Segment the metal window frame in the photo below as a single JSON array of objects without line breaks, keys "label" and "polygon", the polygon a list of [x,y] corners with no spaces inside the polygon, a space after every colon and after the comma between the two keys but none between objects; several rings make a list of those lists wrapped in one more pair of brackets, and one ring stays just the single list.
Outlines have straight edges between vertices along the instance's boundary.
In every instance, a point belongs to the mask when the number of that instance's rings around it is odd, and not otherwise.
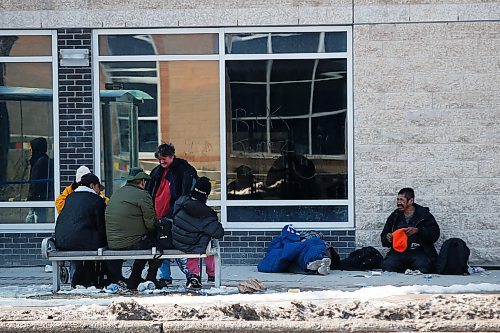
[{"label": "metal window frame", "polygon": [[[291,27],[255,27],[221,28],[125,29],[97,29],[93,31],[93,86],[94,98],[99,95],[99,62],[104,61],[167,61],[200,60],[215,60],[219,62],[219,96],[220,146],[221,198],[217,200],[209,200],[208,204],[212,206],[219,206],[222,221],[226,230],[275,230],[282,227],[285,221],[281,222],[251,223],[227,222],[227,207],[238,206],[294,206],[298,205],[317,206],[323,205],[338,206],[348,206],[348,222],[337,222],[333,221],[318,223],[305,222],[293,223],[298,227],[333,230],[331,229],[354,229],[355,225],[354,216],[354,165],[353,150],[354,146],[353,137],[353,70],[352,47],[352,26],[293,26]],[[346,151],[348,167],[348,199],[339,200],[227,200],[227,167],[226,130],[225,62],[229,60],[303,59],[336,59],[347,59],[347,116]],[[290,53],[268,54],[225,54],[225,33],[260,32],[337,32],[347,32],[347,51],[331,53]],[[217,33],[219,37],[219,54],[195,55],[124,56],[99,56],[98,41],[100,35],[137,34],[180,34],[203,33],[212,34]],[[100,174],[100,112],[99,103],[94,103],[94,141],[94,170]]]},{"label": "metal window frame", "polygon": [[[54,193],[59,193],[60,183],[60,177],[55,176],[60,174],[60,160],[59,147],[60,143],[59,132],[58,69],[57,34],[57,30],[17,30],[1,31],[0,29],[0,34],[5,36],[28,35],[37,36],[41,35],[46,36],[51,36],[51,56],[18,56],[0,57],[0,62],[11,63],[51,63],[52,67],[52,89],[53,93],[52,102],[52,111],[53,115],[52,122],[52,126],[54,142]],[[0,224],[0,232],[17,232],[22,233],[45,232],[52,232],[55,226],[55,222],[49,223],[25,224],[27,223]],[[0,212],[2,208],[23,208],[42,207],[51,208],[55,210],[55,201],[38,201],[8,202],[0,202]]]}]

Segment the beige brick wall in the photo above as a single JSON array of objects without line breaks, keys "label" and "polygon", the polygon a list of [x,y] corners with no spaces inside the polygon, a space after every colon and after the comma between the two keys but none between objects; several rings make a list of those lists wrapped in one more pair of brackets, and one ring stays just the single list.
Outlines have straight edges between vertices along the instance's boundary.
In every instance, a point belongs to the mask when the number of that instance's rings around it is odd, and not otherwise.
[{"label": "beige brick wall", "polygon": [[355,176],[357,246],[379,244],[379,232],[387,216],[394,207],[395,192],[404,185],[416,188],[417,202],[429,206],[442,227],[442,239],[454,236],[462,237],[471,245],[473,262],[500,263],[500,102],[499,98],[500,64],[500,4],[498,0],[189,0],[56,0],[50,1],[28,0],[0,0],[0,29],[87,27],[95,28],[158,27],[273,26],[322,25],[353,25],[354,72]]},{"label": "beige brick wall", "polygon": [[410,186],[416,189],[416,202],[430,207],[442,229],[441,242],[448,237],[462,237],[472,250],[471,261],[499,264],[500,255],[500,22],[451,23],[435,23],[356,25],[353,30],[354,42],[354,85],[356,222],[358,246],[380,244],[379,233],[388,215],[395,207],[395,195],[401,187]]}]

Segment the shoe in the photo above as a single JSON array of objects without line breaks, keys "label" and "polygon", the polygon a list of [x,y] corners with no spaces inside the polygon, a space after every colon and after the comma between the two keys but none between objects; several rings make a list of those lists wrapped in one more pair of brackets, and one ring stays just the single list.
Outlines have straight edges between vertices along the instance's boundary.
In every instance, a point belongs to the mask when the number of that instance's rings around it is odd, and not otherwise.
[{"label": "shoe", "polygon": [[190,279],[187,281],[186,286],[187,289],[201,289],[202,287],[201,280],[200,282],[200,277],[196,275],[192,275]]},{"label": "shoe", "polygon": [[159,281],[164,283],[166,285],[172,285],[172,278],[160,278]]},{"label": "shoe", "polygon": [[207,279],[207,283],[211,284],[214,283],[215,283],[215,276],[211,276],[209,275]]},{"label": "shoe", "polygon": [[152,281],[154,284],[157,290],[158,289],[168,288],[168,284],[166,283],[165,279],[161,279],[159,280],[154,280]]},{"label": "shoe", "polygon": [[130,278],[126,280],[126,285],[127,289],[132,290],[137,290],[138,285],[142,282],[145,282],[142,279],[142,278],[138,280],[139,279],[132,279]]},{"label": "shoe", "polygon": [[320,267],[322,265],[329,267],[330,267],[331,261],[331,259],[329,258],[324,258],[322,259],[313,261],[307,264],[307,268],[308,270],[317,271]]},{"label": "shoe", "polygon": [[329,265],[321,264],[317,271],[319,273],[317,274],[324,275],[328,275],[330,270],[330,266]]}]

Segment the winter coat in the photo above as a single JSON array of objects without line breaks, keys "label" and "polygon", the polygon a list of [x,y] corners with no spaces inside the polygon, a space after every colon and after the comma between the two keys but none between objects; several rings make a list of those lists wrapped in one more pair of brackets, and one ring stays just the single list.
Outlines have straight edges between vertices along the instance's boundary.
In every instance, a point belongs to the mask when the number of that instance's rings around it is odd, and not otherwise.
[{"label": "winter coat", "polygon": [[[198,178],[196,169],[183,159],[175,157],[167,173],[166,177],[170,183],[170,192],[171,196],[170,201],[170,209],[166,216],[170,218],[173,216],[174,204],[177,200],[179,198],[184,195],[188,195],[191,189],[193,188],[197,178]],[[151,180],[146,184],[146,188],[150,195],[151,195],[154,203],[157,191],[159,187],[164,170],[164,168],[159,165],[153,169],[150,174]]]},{"label": "winter coat", "polygon": [[389,255],[395,252],[392,248],[392,243],[389,242],[386,237],[388,233],[391,233],[401,228],[412,226],[418,228],[418,233],[412,236],[408,237],[408,247],[407,252],[411,252],[415,248],[422,247],[427,257],[433,259],[437,258],[437,252],[434,246],[440,235],[440,229],[434,217],[430,212],[428,207],[424,207],[414,203],[415,211],[409,222],[405,222],[405,217],[403,212],[397,209],[393,211],[387,219],[386,223],[380,236],[381,238],[382,246],[391,248],[388,254]]},{"label": "winter coat", "polygon": [[27,201],[43,201],[48,200],[51,196],[53,199],[53,189],[52,182],[49,178],[50,171],[50,167],[49,163],[51,163],[48,155],[46,154],[47,150],[47,140],[41,137],[33,139],[30,143],[32,151],[32,155],[30,159],[30,181],[29,191]]},{"label": "winter coat", "polygon": [[67,197],[65,207],[61,212],[56,221],[55,233],[56,247],[62,250],[96,250],[107,245],[104,215],[106,206],[103,199],[90,189],[86,187],[81,189],[73,193]]},{"label": "winter coat", "polygon": [[289,225],[283,227],[280,236],[274,237],[268,247],[266,255],[257,267],[259,272],[285,272],[291,264],[296,264],[305,271],[308,263],[316,260],[320,260],[324,258],[326,253],[327,247],[325,242],[319,238],[315,237],[301,241],[299,233]]},{"label": "winter coat", "polygon": [[154,226],[156,219],[152,198],[145,190],[132,183],[128,183],[116,191],[111,197],[105,212],[106,232],[109,249],[122,249],[127,248],[135,244],[155,230]]},{"label": "winter coat", "polygon": [[188,196],[182,196],[176,202],[174,208],[172,231],[172,238],[174,247],[179,250],[185,252],[201,254],[205,253],[208,244],[211,238],[219,239],[223,237],[224,233],[224,229],[219,221],[216,212],[205,204]]}]

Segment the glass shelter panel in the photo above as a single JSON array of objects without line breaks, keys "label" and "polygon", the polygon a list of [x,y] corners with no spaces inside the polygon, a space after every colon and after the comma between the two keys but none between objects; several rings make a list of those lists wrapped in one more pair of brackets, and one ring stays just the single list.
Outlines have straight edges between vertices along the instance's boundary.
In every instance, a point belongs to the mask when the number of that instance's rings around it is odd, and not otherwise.
[{"label": "glass shelter panel", "polygon": [[[111,195],[113,190],[122,185],[130,167],[139,166],[149,172],[159,164],[157,160],[139,156],[138,151],[154,151],[160,142],[172,142],[176,149],[176,156],[187,160],[197,169],[198,175],[210,177],[214,185],[210,199],[220,199],[220,130],[219,111],[220,107],[219,96],[219,65],[217,61],[159,61],[157,62],[101,62],[101,147],[101,172],[107,195]],[[126,72],[131,75],[116,74],[116,68],[127,69],[120,70],[122,74]],[[156,117],[141,117],[141,112]],[[116,90],[105,90],[112,87]]]}]

